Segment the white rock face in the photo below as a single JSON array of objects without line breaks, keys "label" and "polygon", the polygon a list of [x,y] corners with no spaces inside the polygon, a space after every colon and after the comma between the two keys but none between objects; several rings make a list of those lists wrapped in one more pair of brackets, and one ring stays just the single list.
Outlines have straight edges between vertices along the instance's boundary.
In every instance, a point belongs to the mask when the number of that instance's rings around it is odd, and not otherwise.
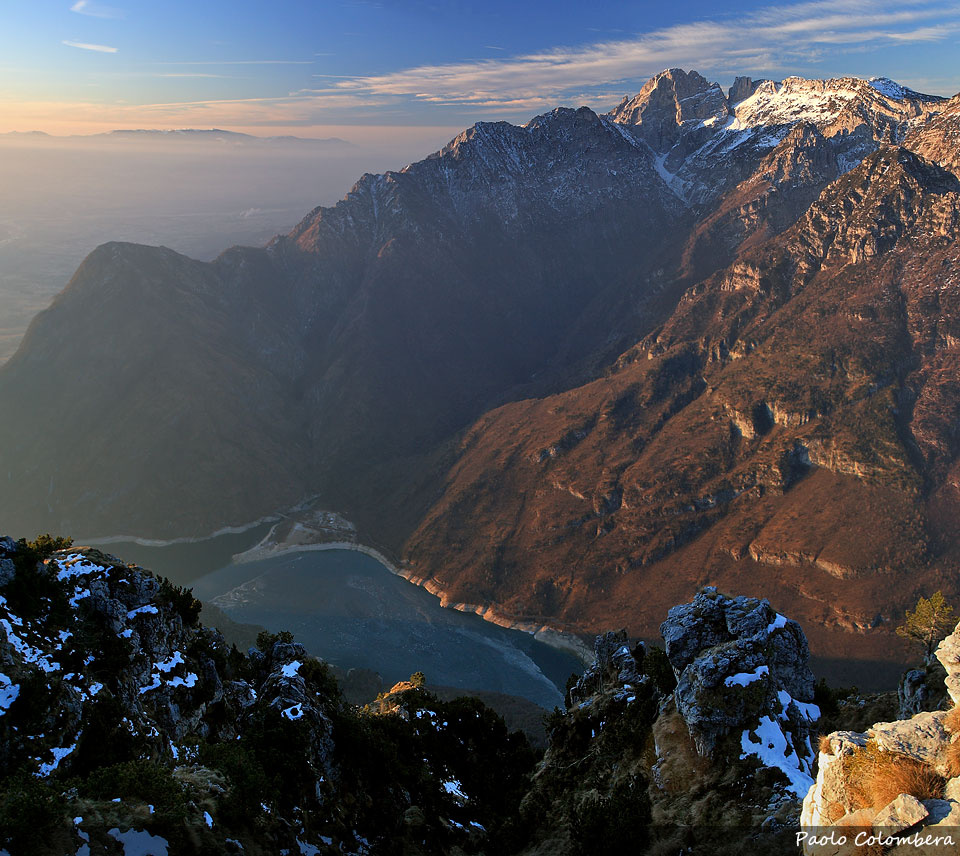
[{"label": "white rock face", "polygon": [[946,755],[953,735],[942,725],[947,711],[921,712],[908,720],[875,724],[867,733],[868,737],[876,742],[881,750],[911,758],[931,765],[942,775],[948,775],[949,769]]},{"label": "white rock face", "polygon": [[941,641],[935,653],[937,658],[945,668],[947,675],[945,682],[948,692],[954,704],[960,703],[960,624],[953,634]]},{"label": "white rock face", "polygon": [[[823,856],[856,851],[836,845],[836,840],[855,828],[870,828],[888,837],[918,827],[922,834],[938,835],[955,834],[960,823],[960,779],[950,761],[951,750],[960,737],[945,727],[946,711],[921,712],[909,719],[875,724],[864,733],[836,732],[828,736],[830,752],[819,753],[817,779],[804,798],[800,822],[801,830],[809,836],[803,843],[804,853]],[[885,807],[858,808],[853,781],[846,781],[843,760],[869,744],[874,745],[883,752],[926,764],[946,780],[943,799],[919,800],[920,794],[900,794]],[[960,695],[960,624],[940,645],[936,655],[947,671],[946,684],[955,703]],[[890,853],[956,853],[957,850],[920,849],[910,844],[901,844]]]},{"label": "white rock face", "polygon": [[929,812],[919,800],[909,794],[900,794],[876,815],[873,822],[873,829],[889,834],[895,834],[916,824],[928,817]]},{"label": "white rock face", "polygon": [[818,758],[818,772],[816,780],[804,799],[802,808],[800,824],[802,828],[828,826],[842,816],[853,811],[853,804],[847,793],[847,785],[843,772],[843,759],[866,745],[867,741],[866,735],[853,732],[835,732],[829,736],[830,753],[820,752]]}]

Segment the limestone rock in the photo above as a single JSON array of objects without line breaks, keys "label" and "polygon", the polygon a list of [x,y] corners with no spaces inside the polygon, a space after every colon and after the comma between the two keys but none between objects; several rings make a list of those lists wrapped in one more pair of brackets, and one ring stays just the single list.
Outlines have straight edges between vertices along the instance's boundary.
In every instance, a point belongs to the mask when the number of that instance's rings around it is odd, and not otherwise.
[{"label": "limestone rock", "polygon": [[8,558],[0,558],[0,586],[6,585],[8,583],[12,580],[15,574],[15,567],[12,560]]},{"label": "limestone rock", "polygon": [[872,825],[876,831],[891,835],[911,827],[928,817],[929,812],[917,798],[907,794],[900,794],[890,803],[878,812]]},{"label": "limestone rock", "polygon": [[835,732],[829,736],[830,753],[820,752],[818,762],[818,773],[815,785],[810,790],[804,799],[801,814],[801,827],[821,828],[837,822],[839,818],[855,810],[854,802],[848,791],[844,774],[843,759],[866,745],[867,739],[865,735],[852,732]]},{"label": "limestone rock", "polygon": [[734,105],[747,98],[754,93],[761,83],[767,82],[764,80],[754,80],[747,76],[737,76],[734,81],[728,92],[728,101],[730,105]]},{"label": "limestone rock", "polygon": [[626,630],[622,629],[597,636],[594,644],[595,660],[570,690],[570,700],[571,706],[582,703],[594,695],[608,689],[616,689],[628,685],[636,685],[644,682],[648,679],[639,671],[644,655],[644,648],[642,642],[631,648]]},{"label": "limestone rock", "polygon": [[8,535],[0,539],[0,586],[5,585],[11,581],[15,574],[15,567],[12,560],[12,557],[16,551],[16,543]]},{"label": "limestone rock", "polygon": [[960,777],[956,778],[952,778],[947,781],[944,792],[946,799],[960,802]]},{"label": "limestone rock", "polygon": [[906,719],[920,712],[940,709],[946,697],[943,682],[946,674],[938,662],[935,669],[932,664],[929,668],[908,670],[903,675],[898,687],[899,715],[901,719]]},{"label": "limestone rock", "polygon": [[643,139],[658,152],[670,147],[679,139],[684,123],[725,119],[728,114],[728,103],[718,84],[710,82],[695,71],[687,72],[674,67],[652,77],[633,100],[625,100],[611,115],[615,122],[635,126]]},{"label": "limestone rock", "polygon": [[820,713],[813,705],[813,677],[808,664],[808,646],[800,626],[775,612],[767,601],[744,597],[730,598],[717,593],[716,588],[706,588],[690,603],[674,607],[661,627],[668,657],[679,679],[675,694],[677,706],[701,755],[711,754],[721,739],[735,732],[743,732],[743,752],[750,750],[746,742],[763,743],[756,728],[762,725],[770,731],[779,729],[787,747],[796,752],[794,761],[801,759],[799,767],[808,771],[811,752],[807,747],[812,722]]},{"label": "limestone rock", "polygon": [[941,641],[935,653],[937,658],[946,670],[947,676],[944,682],[951,699],[955,704],[960,703],[960,624],[954,632]]},{"label": "limestone rock", "polygon": [[931,765],[942,775],[949,771],[947,754],[951,740],[951,733],[943,726],[946,711],[936,711],[917,714],[910,719],[876,724],[867,731],[867,737],[875,741],[880,750],[911,758]]}]

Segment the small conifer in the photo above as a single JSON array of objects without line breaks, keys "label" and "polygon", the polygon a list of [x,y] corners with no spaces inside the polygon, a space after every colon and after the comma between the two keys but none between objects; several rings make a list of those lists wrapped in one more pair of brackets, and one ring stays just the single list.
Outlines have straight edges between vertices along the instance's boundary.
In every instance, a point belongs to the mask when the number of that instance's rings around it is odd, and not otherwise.
[{"label": "small conifer", "polygon": [[920,596],[914,611],[907,610],[905,622],[896,629],[897,635],[914,640],[921,644],[924,650],[925,660],[930,660],[939,642],[953,628],[956,621],[953,607],[947,604],[942,592],[938,590],[928,599]]}]

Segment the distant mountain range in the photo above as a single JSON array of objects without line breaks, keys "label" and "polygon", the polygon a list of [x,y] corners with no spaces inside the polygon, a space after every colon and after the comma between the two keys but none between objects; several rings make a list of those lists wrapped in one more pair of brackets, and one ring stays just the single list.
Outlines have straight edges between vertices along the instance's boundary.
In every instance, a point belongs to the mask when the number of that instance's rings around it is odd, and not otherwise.
[{"label": "distant mountain range", "polygon": [[0,133],[0,138],[18,139],[27,138],[36,140],[69,141],[177,140],[186,141],[208,141],[238,145],[255,145],[267,143],[281,143],[332,146],[352,146],[349,142],[337,137],[321,138],[304,138],[291,135],[271,136],[264,137],[214,128],[215,129],[119,129],[96,134],[58,136],[39,131]]},{"label": "distant mountain range", "polygon": [[727,92],[696,73],[671,68],[606,115],[560,107],[525,124],[478,123],[433,155],[396,173],[365,175],[336,207],[315,209],[292,232],[261,249],[233,248],[208,265],[160,248],[114,243],[94,250],[50,309],[37,316],[16,355],[0,371],[0,473],[8,474],[0,514],[8,531],[189,536],[254,519],[314,495],[356,522],[363,536],[391,548],[451,603],[487,605],[518,619],[594,631],[616,622],[651,636],[668,609],[706,583],[768,595],[806,625],[815,653],[882,660],[900,650],[890,630],[917,595],[938,588],[960,596],[956,551],[960,518],[960,338],[958,141],[960,102],[916,93],[885,79],[737,81]]}]

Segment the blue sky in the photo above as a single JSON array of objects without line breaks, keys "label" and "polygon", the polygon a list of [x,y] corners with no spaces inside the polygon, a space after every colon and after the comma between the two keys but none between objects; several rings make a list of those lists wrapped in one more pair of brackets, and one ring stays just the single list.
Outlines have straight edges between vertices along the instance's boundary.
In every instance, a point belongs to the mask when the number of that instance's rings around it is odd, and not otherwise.
[{"label": "blue sky", "polygon": [[758,77],[888,76],[922,91],[951,96],[960,89],[960,3],[899,0],[776,3],[658,2],[527,0],[473,2],[414,0],[273,0],[209,0],[150,2],[119,0],[0,0],[0,131],[40,129],[53,133],[85,133],[119,127],[222,127],[263,134],[294,133],[304,136],[408,135],[427,128],[461,128],[481,119],[521,121],[560,104],[608,109],[624,95],[635,93],[649,76],[666,67],[694,68],[726,87],[737,73]]}]

